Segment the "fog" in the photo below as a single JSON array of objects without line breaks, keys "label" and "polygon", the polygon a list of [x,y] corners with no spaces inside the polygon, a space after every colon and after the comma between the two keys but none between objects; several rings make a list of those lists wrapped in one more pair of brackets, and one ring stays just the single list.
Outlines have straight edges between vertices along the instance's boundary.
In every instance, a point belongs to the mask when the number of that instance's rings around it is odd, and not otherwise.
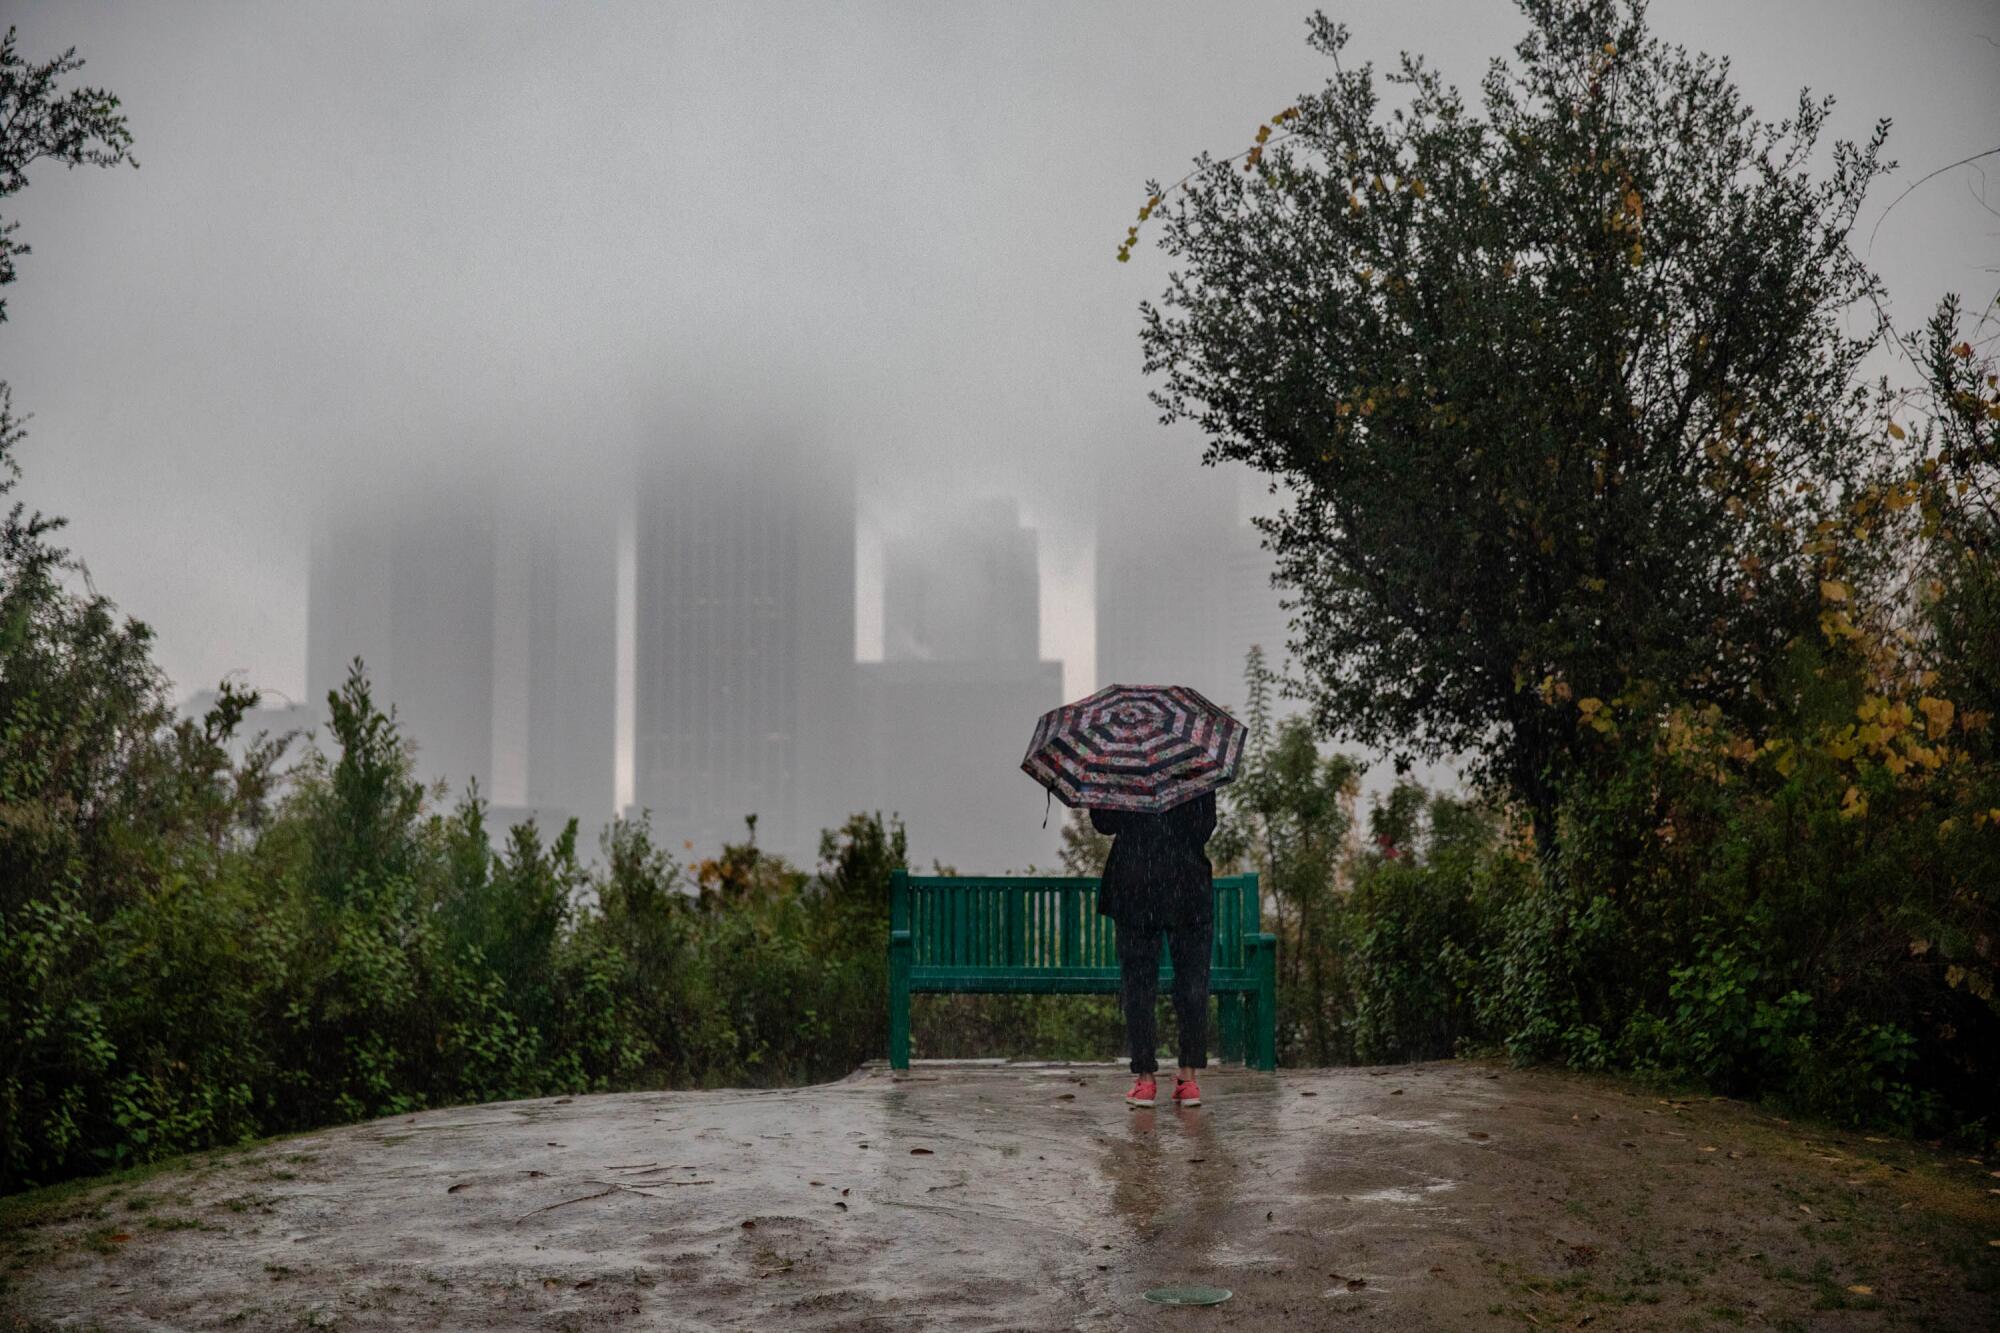
[{"label": "fog", "polygon": [[[882,556],[949,496],[1011,496],[1039,542],[1040,657],[1060,661],[1064,699],[1108,683],[1097,676],[1094,547],[1103,479],[1135,467],[1198,510],[1224,489],[1239,512],[1278,504],[1243,467],[1202,468],[1198,433],[1160,427],[1141,372],[1137,304],[1164,288],[1168,265],[1144,233],[1129,265],[1112,258],[1150,179],[1176,180],[1199,151],[1239,152],[1263,119],[1326,80],[1331,65],[1306,47],[1302,4],[118,5],[67,2],[1,6],[31,61],[74,45],[88,62],[78,79],[121,96],[142,168],[64,172],[42,163],[15,206],[27,255],[0,336],[0,367],[31,420],[21,496],[62,516],[96,586],[158,631],[158,657],[182,696],[230,674],[296,699],[306,693],[310,531],[322,503],[497,482],[538,500],[545,525],[595,526],[602,514],[572,497],[618,488],[637,460],[770,434],[852,460],[858,498],[853,648],[864,662],[883,658]],[[1821,152],[1890,115],[1897,174],[1862,210],[1860,244],[1905,184],[1993,145],[2000,118],[2000,18],[1986,2],[1675,1],[1651,9],[1664,38],[1727,55],[1750,104],[1771,120],[1789,113],[1803,84],[1839,99]],[[1950,289],[1976,308],[1992,296],[1999,226],[1979,168],[1941,174],[1895,206],[1868,250],[1908,328]],[[1400,48],[1421,52],[1474,101],[1488,59],[1510,54],[1526,23],[1510,3],[1400,0],[1329,7],[1353,29],[1352,57],[1391,67]],[[631,681],[620,683],[621,800],[630,796]]]}]

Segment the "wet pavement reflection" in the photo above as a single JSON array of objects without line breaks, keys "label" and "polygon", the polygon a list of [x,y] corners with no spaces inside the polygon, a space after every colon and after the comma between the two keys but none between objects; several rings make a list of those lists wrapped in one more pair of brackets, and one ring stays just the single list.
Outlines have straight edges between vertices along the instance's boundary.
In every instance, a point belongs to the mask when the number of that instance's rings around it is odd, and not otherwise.
[{"label": "wet pavement reflection", "polygon": [[[1483,1328],[1503,1271],[1583,1265],[1628,1246],[1625,1202],[1637,1189],[1700,1220],[1720,1184],[1761,1202],[1771,1193],[1740,1152],[1721,1153],[1671,1125],[1695,1111],[1553,1074],[1450,1061],[1405,1066],[1265,1073],[1218,1065],[1203,1074],[1203,1107],[1127,1108],[1124,1064],[921,1063],[907,1074],[872,1065],[839,1082],[797,1089],[663,1092],[550,1099],[426,1112],[291,1138],[151,1177],[146,1188],[192,1220],[107,1248],[83,1243],[90,1211],[37,1238],[62,1258],[19,1273],[11,1297],[60,1326],[193,1329],[292,1326],[403,1329],[1127,1330],[1131,1328]],[[1218,1307],[1175,1309],[1145,1303],[1149,1287],[1227,1287],[1233,1298]],[[1755,1238],[1760,1255],[1796,1243],[1790,1222]],[[1628,1327],[1606,1307],[1593,1328]]]}]

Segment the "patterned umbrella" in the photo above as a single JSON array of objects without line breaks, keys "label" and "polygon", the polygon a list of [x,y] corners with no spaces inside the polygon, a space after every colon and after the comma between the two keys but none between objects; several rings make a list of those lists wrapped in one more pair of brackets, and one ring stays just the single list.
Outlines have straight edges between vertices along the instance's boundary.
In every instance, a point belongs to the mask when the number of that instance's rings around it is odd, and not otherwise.
[{"label": "patterned umbrella", "polygon": [[1246,732],[1243,724],[1190,687],[1113,684],[1079,701],[1052,710],[1041,716],[1021,768],[1070,806],[1160,813],[1226,783],[1237,775]]}]

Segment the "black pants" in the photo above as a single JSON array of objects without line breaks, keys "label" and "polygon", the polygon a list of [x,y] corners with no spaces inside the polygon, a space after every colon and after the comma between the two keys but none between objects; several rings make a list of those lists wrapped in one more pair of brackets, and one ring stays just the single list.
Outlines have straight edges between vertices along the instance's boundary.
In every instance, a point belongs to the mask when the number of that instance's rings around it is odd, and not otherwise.
[{"label": "black pants", "polygon": [[1190,922],[1116,922],[1116,938],[1121,977],[1121,992],[1131,1056],[1130,1069],[1136,1074],[1157,1072],[1155,1019],[1161,934],[1165,932],[1173,970],[1172,998],[1178,1025],[1179,1065],[1196,1069],[1205,1068],[1209,969],[1213,943],[1213,919]]}]

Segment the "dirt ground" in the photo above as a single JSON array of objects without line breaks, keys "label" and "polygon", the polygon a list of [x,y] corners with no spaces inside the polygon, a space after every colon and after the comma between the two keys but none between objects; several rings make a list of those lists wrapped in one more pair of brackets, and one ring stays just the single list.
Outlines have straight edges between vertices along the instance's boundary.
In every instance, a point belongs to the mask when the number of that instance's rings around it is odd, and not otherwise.
[{"label": "dirt ground", "polygon": [[[671,1092],[549,1099],[444,1110],[306,1134],[0,1202],[0,1329],[850,1330],[1405,1329],[2000,1329],[2000,1166],[1928,1146],[1792,1124],[1730,1100],[1665,1098],[1618,1080],[1447,1060],[1402,1066],[1265,1073],[1215,1066],[1204,1078],[1202,1108],[1127,1109],[1122,1066],[920,1061],[906,1076],[873,1066],[835,1084],[776,1091]],[[1146,1302],[1146,1289],[1187,1283],[1229,1288],[1225,1304],[1181,1309]]]}]

